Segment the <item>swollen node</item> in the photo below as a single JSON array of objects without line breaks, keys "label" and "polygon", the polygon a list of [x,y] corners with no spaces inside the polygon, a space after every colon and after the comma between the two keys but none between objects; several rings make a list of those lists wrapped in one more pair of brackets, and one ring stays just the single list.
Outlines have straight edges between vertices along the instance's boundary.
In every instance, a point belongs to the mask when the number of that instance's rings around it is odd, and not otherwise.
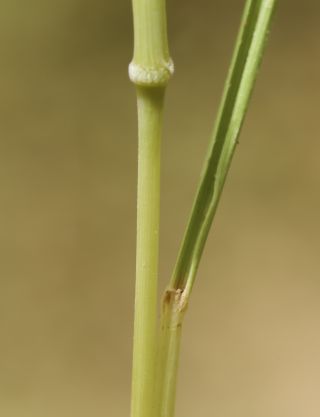
[{"label": "swollen node", "polygon": [[155,67],[144,67],[132,61],[129,65],[129,77],[131,81],[135,84],[140,86],[151,87],[159,87],[167,85],[169,80],[173,74],[174,70],[174,65],[171,59],[168,62],[164,62],[161,66]]}]

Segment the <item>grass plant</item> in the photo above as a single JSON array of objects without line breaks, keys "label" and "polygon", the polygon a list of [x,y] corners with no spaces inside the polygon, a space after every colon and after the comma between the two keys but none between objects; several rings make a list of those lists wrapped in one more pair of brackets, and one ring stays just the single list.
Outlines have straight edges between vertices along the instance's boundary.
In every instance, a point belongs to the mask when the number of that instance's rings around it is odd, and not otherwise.
[{"label": "grass plant", "polygon": [[133,0],[134,36],[135,41],[133,59],[129,66],[129,77],[136,86],[138,114],[138,188],[136,285],[133,352],[131,417],[174,417],[175,397],[180,344],[182,325],[204,246],[215,214],[238,139],[268,35],[276,0],[246,0],[239,31],[216,120],[190,217],[172,276],[164,293],[159,321],[157,301],[160,187],[160,153],[162,130],[162,119],[166,86],[173,72],[173,64],[169,53],[167,37],[165,0]]}]

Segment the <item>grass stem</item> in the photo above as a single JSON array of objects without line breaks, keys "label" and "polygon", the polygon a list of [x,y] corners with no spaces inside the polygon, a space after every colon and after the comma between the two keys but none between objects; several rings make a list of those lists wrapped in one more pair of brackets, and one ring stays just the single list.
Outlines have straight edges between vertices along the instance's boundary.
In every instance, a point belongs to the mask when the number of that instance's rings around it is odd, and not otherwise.
[{"label": "grass stem", "polygon": [[158,402],[160,411],[157,417],[174,417],[174,410],[181,330],[185,311],[187,307],[203,250],[222,191],[246,112],[264,49],[276,0],[247,0],[245,6],[238,36],[216,121],[211,143],[209,147],[200,182],[189,221],[172,278],[163,300],[163,308],[161,320],[159,366],[158,376],[160,385]]},{"label": "grass stem", "polygon": [[137,87],[139,131],[138,190],[137,223],[137,242],[135,316],[133,362],[132,387],[132,417],[151,417],[154,406],[155,356],[156,348],[157,326],[157,296],[158,262],[159,217],[160,195],[160,154],[162,114],[164,90],[155,88],[146,91],[144,87]]},{"label": "grass stem", "polygon": [[135,37],[134,56],[129,68],[129,75],[137,90],[139,143],[138,172],[137,247],[136,284],[131,417],[174,417],[175,396],[182,323],[206,240],[215,214],[246,112],[264,49],[276,0],[246,0],[245,7],[237,40],[203,171],[191,214],[172,277],[163,299],[160,334],[158,340],[157,327],[157,289],[160,189],[160,147],[162,132],[162,119],[165,90],[166,85],[173,72],[173,65],[169,55],[166,30],[165,0],[133,0],[134,33]]},{"label": "grass stem", "polygon": [[157,292],[158,270],[159,221],[160,199],[160,153],[162,130],[162,119],[165,90],[166,85],[173,72],[173,65],[169,55],[167,40],[165,0],[133,0],[134,36],[135,40],[133,61],[129,64],[129,77],[136,86],[138,114],[138,134],[139,138],[138,155],[137,235],[136,276],[134,329],[133,352],[132,387],[131,417],[153,417],[156,412],[156,390],[155,386],[156,372],[155,366],[157,334]]}]

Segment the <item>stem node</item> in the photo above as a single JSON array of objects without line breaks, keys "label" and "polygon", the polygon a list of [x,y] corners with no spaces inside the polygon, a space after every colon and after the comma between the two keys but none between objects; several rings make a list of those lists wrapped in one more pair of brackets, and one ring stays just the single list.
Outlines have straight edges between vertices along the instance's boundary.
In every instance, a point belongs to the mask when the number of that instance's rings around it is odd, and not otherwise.
[{"label": "stem node", "polygon": [[138,64],[133,61],[129,64],[129,77],[131,81],[135,84],[139,86],[146,87],[163,87],[167,85],[170,79],[174,72],[174,66],[173,62],[170,58],[168,61],[165,61],[160,65],[156,67],[154,66],[150,66],[146,67]]}]

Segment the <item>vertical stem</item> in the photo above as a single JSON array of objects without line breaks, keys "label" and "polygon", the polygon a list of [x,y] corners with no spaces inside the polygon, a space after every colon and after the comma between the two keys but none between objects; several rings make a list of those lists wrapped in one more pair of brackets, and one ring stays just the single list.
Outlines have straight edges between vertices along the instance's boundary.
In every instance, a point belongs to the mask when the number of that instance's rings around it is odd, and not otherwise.
[{"label": "vertical stem", "polygon": [[138,184],[137,233],[136,286],[135,311],[134,342],[132,386],[132,417],[151,417],[154,405],[155,353],[157,318],[157,287],[159,216],[160,194],[160,151],[162,116],[162,112],[164,92],[163,88],[149,90],[139,87],[137,88],[138,108],[139,137]]},{"label": "vertical stem", "polygon": [[180,346],[182,326],[184,315],[187,308],[187,300],[183,291],[174,289],[169,289],[165,291],[162,308],[160,335],[160,343],[158,355],[157,372],[157,412],[156,417],[174,417],[178,367],[180,350]]},{"label": "vertical stem", "polygon": [[138,113],[139,146],[138,155],[138,187],[136,285],[134,329],[133,354],[132,389],[131,417],[154,417],[156,412],[155,365],[157,330],[157,292],[160,190],[160,145],[162,133],[162,118],[165,88],[173,71],[173,65],[169,55],[166,30],[166,21],[165,0],[133,0],[134,35],[135,41],[133,59],[129,66],[129,77],[136,86],[137,95]]}]

